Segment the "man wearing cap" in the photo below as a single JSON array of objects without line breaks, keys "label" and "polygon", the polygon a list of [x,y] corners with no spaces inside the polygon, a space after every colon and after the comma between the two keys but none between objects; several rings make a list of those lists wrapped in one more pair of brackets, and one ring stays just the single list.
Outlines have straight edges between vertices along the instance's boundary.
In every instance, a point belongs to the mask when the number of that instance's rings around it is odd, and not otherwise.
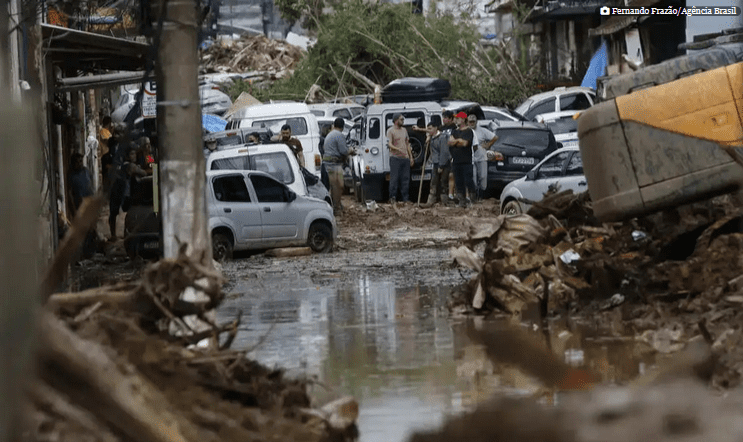
[{"label": "man wearing cap", "polygon": [[454,173],[455,184],[460,207],[466,207],[471,203],[466,197],[466,190],[469,189],[471,195],[475,195],[476,191],[472,175],[473,170],[472,165],[473,145],[474,133],[466,124],[467,113],[460,112],[454,116],[457,129],[453,130],[450,138],[448,142],[452,158],[452,169]]},{"label": "man wearing cap", "polygon": [[397,201],[398,187],[401,194],[401,201],[405,202],[409,202],[409,184],[411,167],[414,163],[407,130],[403,127],[404,121],[404,116],[399,113],[393,114],[393,126],[389,128],[386,134],[390,153],[390,164],[389,201],[392,205]]},{"label": "man wearing cap", "polygon": [[327,170],[330,187],[330,191],[333,204],[334,213],[338,214],[342,211],[341,198],[344,186],[343,167],[347,157],[351,153],[348,148],[346,142],[346,137],[341,133],[345,123],[342,118],[335,118],[331,132],[326,136],[323,147],[324,151],[323,162]]}]

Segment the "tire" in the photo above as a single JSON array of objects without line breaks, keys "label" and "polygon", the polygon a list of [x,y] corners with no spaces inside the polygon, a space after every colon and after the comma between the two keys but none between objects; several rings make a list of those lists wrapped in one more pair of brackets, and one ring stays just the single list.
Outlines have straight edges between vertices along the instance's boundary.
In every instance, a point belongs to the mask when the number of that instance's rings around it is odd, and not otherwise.
[{"label": "tire", "polygon": [[325,224],[319,222],[315,222],[310,226],[307,243],[312,250],[317,253],[327,253],[331,251],[333,246],[332,229]]},{"label": "tire", "polygon": [[212,237],[213,259],[219,262],[222,262],[227,260],[232,259],[233,251],[233,246],[232,242],[229,237],[223,234],[215,233]]},{"label": "tire", "polygon": [[505,203],[501,214],[511,216],[519,215],[523,213],[523,209],[521,205],[518,201],[514,200],[510,200]]}]

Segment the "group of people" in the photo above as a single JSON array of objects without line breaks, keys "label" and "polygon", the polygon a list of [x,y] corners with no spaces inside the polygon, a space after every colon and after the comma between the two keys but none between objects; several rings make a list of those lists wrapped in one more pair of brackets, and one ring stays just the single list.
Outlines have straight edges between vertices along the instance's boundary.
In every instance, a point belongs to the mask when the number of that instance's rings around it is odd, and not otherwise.
[{"label": "group of people", "polygon": [[[497,141],[497,136],[487,129],[477,125],[477,115],[460,112],[456,114],[447,110],[442,113],[442,125],[432,120],[425,129],[413,125],[413,131],[426,131],[426,147],[429,151],[432,164],[432,174],[428,199],[422,206],[429,207],[437,203],[447,204],[451,201],[456,202],[462,207],[468,207],[473,201],[480,202],[487,187],[487,158],[486,151]],[[393,126],[388,129],[387,134],[388,145],[390,152],[390,181],[389,186],[390,204],[397,202],[398,190],[403,202],[409,201],[409,185],[411,168],[414,164],[414,158],[411,151],[408,132],[404,127],[404,116],[396,113],[393,117]],[[456,198],[450,193],[450,175],[453,175]]]}]

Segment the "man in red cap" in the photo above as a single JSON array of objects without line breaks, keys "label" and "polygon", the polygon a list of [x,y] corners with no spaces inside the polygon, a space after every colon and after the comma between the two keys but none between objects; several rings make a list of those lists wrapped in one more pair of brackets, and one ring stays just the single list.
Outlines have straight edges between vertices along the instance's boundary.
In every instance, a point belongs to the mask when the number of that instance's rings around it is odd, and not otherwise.
[{"label": "man in red cap", "polygon": [[473,179],[473,175],[472,161],[474,132],[466,125],[467,114],[463,112],[459,112],[454,118],[457,128],[452,131],[448,144],[449,145],[452,158],[452,169],[454,176],[458,199],[460,207],[468,207],[472,204],[466,196],[466,190],[470,189],[470,195],[476,195],[476,190]]}]

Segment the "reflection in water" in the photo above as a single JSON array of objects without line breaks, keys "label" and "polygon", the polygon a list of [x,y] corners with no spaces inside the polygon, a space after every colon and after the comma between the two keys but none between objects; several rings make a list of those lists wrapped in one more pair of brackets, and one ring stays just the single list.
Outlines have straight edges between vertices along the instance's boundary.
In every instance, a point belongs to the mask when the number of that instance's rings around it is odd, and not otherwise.
[{"label": "reflection in water", "polygon": [[[432,428],[440,424],[447,415],[463,412],[496,392],[517,395],[550,395],[539,382],[525,375],[515,367],[497,363],[488,359],[482,346],[468,341],[462,325],[449,318],[446,305],[451,289],[446,287],[428,287],[396,288],[392,282],[373,280],[361,275],[354,286],[318,287],[309,280],[295,278],[290,282],[278,274],[274,278],[263,279],[258,287],[254,281],[236,285],[234,291],[245,295],[227,302],[218,313],[222,322],[231,319],[241,310],[243,314],[242,325],[233,347],[253,349],[248,356],[266,365],[286,368],[290,375],[313,377],[332,391],[316,388],[313,394],[319,403],[347,394],[355,396],[361,404],[359,426],[361,441],[404,441],[414,429]],[[591,340],[578,328],[566,321],[552,322],[550,333],[534,332],[568,363],[592,368],[608,381],[624,381],[637,375],[641,362],[651,362],[641,348],[632,342]]]}]

